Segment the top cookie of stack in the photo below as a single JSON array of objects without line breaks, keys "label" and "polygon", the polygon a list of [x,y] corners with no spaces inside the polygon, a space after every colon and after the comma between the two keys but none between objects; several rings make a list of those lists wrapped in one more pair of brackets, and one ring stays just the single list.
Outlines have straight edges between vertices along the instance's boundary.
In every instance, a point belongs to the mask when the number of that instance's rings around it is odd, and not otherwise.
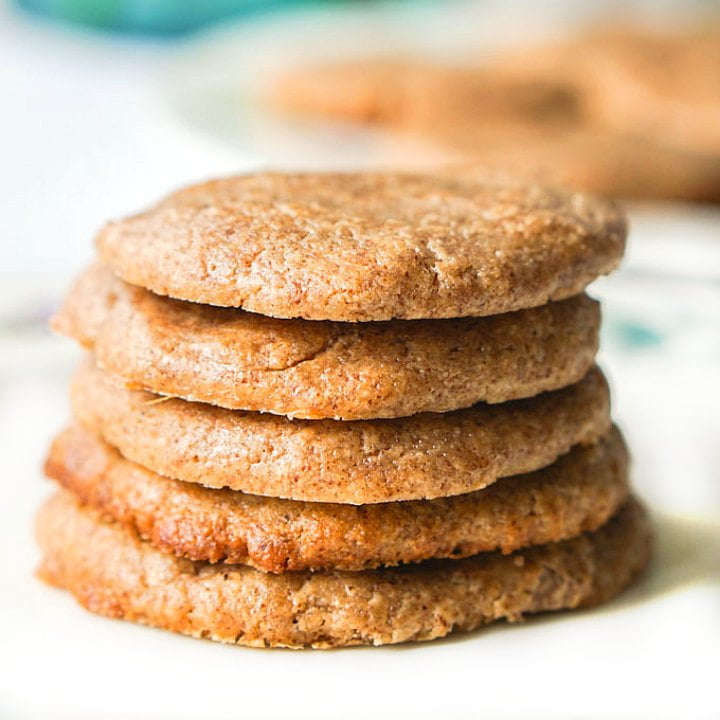
[{"label": "top cookie of stack", "polygon": [[246,310],[274,317],[355,322],[485,316],[532,307],[578,294],[594,278],[615,268],[624,250],[625,227],[623,216],[614,205],[580,195],[501,179],[355,173],[351,174],[262,174],[212,181],[176,192],[150,211],[106,227],[97,237],[101,258],[125,281],[174,298]]},{"label": "top cookie of stack", "polygon": [[[487,179],[378,174],[259,174],[213,181],[179,191],[145,213],[106,226],[97,238],[100,258],[125,284],[98,265],[79,281],[55,327],[94,349],[99,364],[137,387],[229,408],[268,412],[300,418],[370,419],[455,410],[482,401],[494,403],[531,396],[577,382],[591,367],[596,348],[599,316],[596,304],[580,293],[589,282],[617,266],[624,248],[624,217],[613,204],[579,195],[493,177]],[[160,295],[206,305],[173,302]],[[242,308],[246,313],[207,306]]]}]

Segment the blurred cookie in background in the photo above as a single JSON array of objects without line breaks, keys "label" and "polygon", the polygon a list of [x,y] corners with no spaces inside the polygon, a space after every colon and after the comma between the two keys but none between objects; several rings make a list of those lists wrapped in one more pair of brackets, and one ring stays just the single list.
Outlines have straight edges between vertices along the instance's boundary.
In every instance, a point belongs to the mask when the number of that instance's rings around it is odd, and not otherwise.
[{"label": "blurred cookie in background", "polygon": [[586,119],[599,126],[629,134],[648,134],[678,147],[705,153],[720,152],[720,24],[676,30],[652,30],[629,27],[598,29],[566,42],[530,48],[496,58],[490,67],[508,80],[546,82],[551,78],[573,87],[584,106]]},{"label": "blurred cookie in background", "polygon": [[469,159],[519,168],[586,190],[631,198],[672,199],[712,202],[720,201],[720,26],[669,32],[627,28],[594,31],[553,45],[506,51],[473,66],[453,66],[419,58],[370,58],[298,69],[279,77],[267,93],[267,102],[286,112],[384,128],[426,142],[429,153],[442,149],[449,160]]}]

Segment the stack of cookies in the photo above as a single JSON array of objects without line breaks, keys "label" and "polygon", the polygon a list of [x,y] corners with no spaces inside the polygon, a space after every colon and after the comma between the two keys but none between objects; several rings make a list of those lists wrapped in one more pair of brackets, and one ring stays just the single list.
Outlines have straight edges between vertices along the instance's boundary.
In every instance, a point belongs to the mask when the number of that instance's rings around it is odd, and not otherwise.
[{"label": "stack of cookies", "polygon": [[599,306],[582,291],[594,278],[613,269],[622,257],[626,230],[623,217],[612,203],[497,177],[355,174],[257,174],[209,182],[179,191],[141,215],[107,225],[96,238],[100,259],[81,276],[54,321],[54,327],[92,351],[71,385],[74,422],[52,445],[45,469],[63,488],[45,504],[36,523],[43,556],[40,574],[95,612],[214,640],[253,646],[328,647],[427,640],[501,619],[604,602],[624,588],[646,564],[650,533],[643,510],[628,492],[627,453],[618,430],[611,426],[607,383],[594,364],[599,328]]}]

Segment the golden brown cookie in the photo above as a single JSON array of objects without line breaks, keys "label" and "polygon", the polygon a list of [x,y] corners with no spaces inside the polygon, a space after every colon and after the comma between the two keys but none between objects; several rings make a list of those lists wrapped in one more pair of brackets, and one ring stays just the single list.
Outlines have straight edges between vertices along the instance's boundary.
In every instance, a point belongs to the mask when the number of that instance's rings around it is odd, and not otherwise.
[{"label": "golden brown cookie", "polygon": [[449,65],[418,58],[384,58],[357,59],[296,68],[273,79],[265,98],[272,105],[287,112],[387,127],[407,133],[432,136],[438,126],[462,125],[470,117],[477,128],[520,123],[543,127],[567,128],[576,122],[582,109],[574,86],[563,80],[564,75],[546,73],[544,78],[534,77],[529,81],[514,76],[514,66],[505,74],[487,70],[481,67]]},{"label": "golden brown cookie", "polygon": [[444,150],[449,161],[472,160],[486,175],[490,166],[592,192],[634,198],[671,198],[714,202],[720,199],[720,34],[715,27],[665,33],[632,28],[595,32],[552,45],[511,50],[466,67],[448,66],[429,61],[369,58],[291,70],[279,80],[271,95],[271,103],[287,111],[377,125],[425,142],[428,164],[435,164],[438,150]]},{"label": "golden brown cookie", "polygon": [[516,50],[496,58],[490,69],[503,80],[546,83],[551,79],[575,88],[579,101],[583,103],[585,119],[605,128],[633,136],[660,139],[667,145],[700,153],[720,154],[720,24],[703,26],[654,29],[626,26],[596,29],[586,34],[549,45]]},{"label": "golden brown cookie", "polygon": [[87,363],[79,370],[70,389],[75,417],[117,449],[127,458],[165,476],[217,488],[224,487],[260,495],[310,501],[361,504],[442,497],[474,491],[494,482],[498,477],[528,472],[549,464],[577,443],[591,443],[607,432],[610,424],[608,387],[601,373],[595,369],[577,385],[529,399],[498,405],[481,405],[447,414],[424,414],[400,419],[347,422],[291,420],[277,416],[227,410],[177,399],[163,400],[148,393],[123,389],[107,374]]},{"label": "golden brown cookie", "polygon": [[600,318],[599,305],[583,295],[535,308],[487,318],[383,323],[341,323],[272,319],[235,309],[218,308],[171,300],[123,283],[98,264],[84,273],[53,322],[53,327],[94,350],[98,364],[135,387],[230,408],[269,412],[308,419],[328,418],[357,419],[405,416],[427,411],[440,412],[469,406],[480,401],[501,402],[563,387],[580,380],[591,367],[597,347]]},{"label": "golden brown cookie", "polygon": [[55,439],[45,466],[48,474],[85,504],[130,527],[159,549],[193,560],[246,564],[267,572],[327,569],[358,570],[437,558],[460,558],[500,548],[505,554],[526,546],[566,539],[603,525],[627,497],[627,452],[619,431],[614,430],[594,446],[578,446],[549,467],[524,475],[506,478],[488,488],[473,493],[428,501],[396,502],[362,506],[301,502],[263,497],[227,490],[216,490],[165,478],[129,461],[88,430],[75,425]]},{"label": "golden brown cookie", "polygon": [[122,279],[164,295],[208,304],[237,307],[270,316],[318,320],[357,321],[485,316],[532,307],[580,293],[590,281],[616,268],[624,249],[626,225],[622,212],[612,203],[542,185],[496,176],[469,180],[427,175],[379,173],[266,173],[215,180],[175,192],[149,211],[108,225],[96,237],[100,256]]},{"label": "golden brown cookie", "polygon": [[596,532],[506,555],[488,553],[461,560],[430,561],[422,564],[353,573],[339,571],[266,574],[244,565],[211,565],[180,559],[157,550],[122,525],[102,523],[92,511],[81,509],[69,495],[59,493],[43,506],[37,520],[37,535],[44,556],[38,574],[48,582],[71,592],[81,604],[93,612],[223,642],[262,647],[332,647],[430,640],[455,631],[467,631],[496,620],[519,621],[524,614],[592,605],[608,600],[629,584],[647,562],[650,546],[650,531],[645,513],[635,500],[630,500],[613,519]]}]

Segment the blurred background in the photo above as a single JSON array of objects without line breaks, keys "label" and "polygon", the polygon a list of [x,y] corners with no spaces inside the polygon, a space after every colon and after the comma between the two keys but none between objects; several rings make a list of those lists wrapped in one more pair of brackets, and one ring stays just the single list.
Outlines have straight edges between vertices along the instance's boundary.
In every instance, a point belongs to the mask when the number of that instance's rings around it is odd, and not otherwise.
[{"label": "blurred background", "polygon": [[[134,656],[138,636],[121,648],[114,664],[92,662],[98,643],[118,643],[115,634],[38,587],[29,574],[35,558],[30,532],[32,512],[47,491],[39,470],[46,445],[68,416],[65,385],[78,354],[70,342],[50,336],[46,322],[71,280],[93,254],[92,235],[106,221],[141,209],[177,187],[210,177],[261,168],[420,167],[453,164],[503,167],[619,198],[630,214],[632,228],[627,258],[620,272],[595,284],[590,292],[604,301],[605,323],[601,361],[613,384],[616,415],[635,457],[634,482],[657,518],[659,549],[655,569],[622,620],[602,612],[594,622],[592,669],[611,672],[616,694],[599,697],[589,675],[574,674],[570,696],[526,693],[511,707],[499,703],[518,656],[504,655],[498,635],[489,634],[473,651],[497,653],[489,672],[496,690],[483,700],[496,718],[532,708],[538,716],[566,717],[622,716],[622,702],[639,716],[718,717],[714,671],[720,658],[720,90],[720,3],[708,0],[502,2],[495,0],[19,0],[0,4],[0,408],[2,414],[0,508],[4,650],[0,650],[0,717],[101,717],[121,658]],[[145,702],[145,714],[132,714],[132,698],[114,697],[116,717],[197,717],[203,705],[169,695],[186,651],[208,663],[220,688],[212,697],[218,706],[229,700],[232,667],[218,649],[152,636],[131,676]],[[540,622],[517,651],[544,661],[572,645],[572,629],[563,640]],[[470,645],[444,644],[437,651],[457,676]],[[66,692],[73,662],[90,682],[81,695]],[[277,659],[291,683],[301,681],[307,669]],[[352,691],[329,662],[320,668],[334,678],[336,695]],[[549,679],[528,661],[538,689]],[[592,691],[594,706],[572,705]],[[417,717],[436,707],[427,698]],[[166,674],[152,675],[158,662],[165,662]],[[380,691],[391,697],[391,686],[379,680]],[[33,692],[40,676],[46,692]],[[256,675],[257,688],[273,692]]]}]

